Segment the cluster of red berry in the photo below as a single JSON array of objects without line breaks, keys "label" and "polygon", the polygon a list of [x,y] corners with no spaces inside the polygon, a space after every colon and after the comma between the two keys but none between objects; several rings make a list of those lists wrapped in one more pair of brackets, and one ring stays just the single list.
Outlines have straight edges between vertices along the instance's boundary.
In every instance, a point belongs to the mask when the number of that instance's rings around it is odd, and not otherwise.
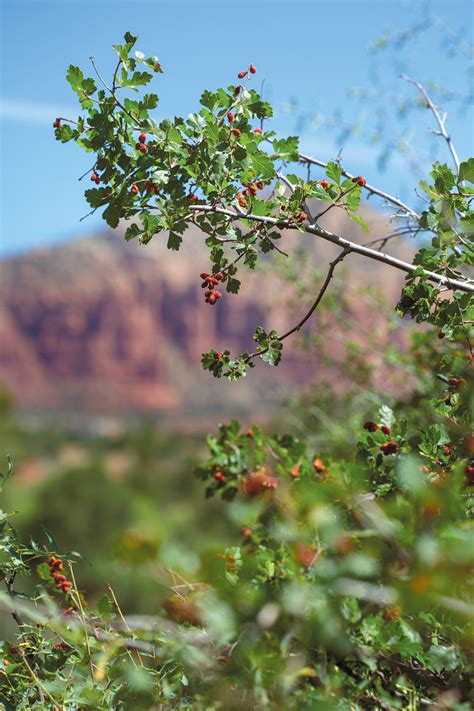
[{"label": "cluster of red berry", "polygon": [[274,490],[278,488],[279,482],[272,472],[270,473],[262,469],[255,472],[251,472],[246,475],[243,481],[243,490],[244,494],[250,497],[256,496],[270,490]]},{"label": "cluster of red berry", "polygon": [[138,138],[138,142],[135,144],[135,148],[144,154],[148,152],[148,147],[144,144],[146,144],[147,137],[145,133],[141,133]]},{"label": "cluster of red berry", "polygon": [[252,64],[251,64],[248,70],[244,70],[238,73],[238,78],[241,79],[245,78],[248,74],[248,73],[255,74],[257,70],[256,71],[256,67]]},{"label": "cluster of red berry", "polygon": [[57,589],[65,593],[69,593],[72,586],[73,585],[71,581],[68,581],[66,576],[59,571],[63,571],[63,561],[55,556],[51,556],[48,561],[48,566],[50,570],[51,575],[54,580],[56,584]]},{"label": "cluster of red berry", "polygon": [[380,429],[384,434],[389,435],[391,431],[390,427],[387,425],[383,425],[379,426],[379,425],[373,422],[368,420],[369,421],[364,422],[363,428],[370,432],[374,432],[378,430],[380,426]]},{"label": "cluster of red berry", "polygon": [[222,272],[218,272],[217,274],[213,275],[204,272],[200,274],[200,278],[203,279],[202,288],[207,288],[207,291],[205,293],[205,299],[206,303],[215,304],[217,300],[222,297],[222,293],[215,288],[223,278]]},{"label": "cluster of red berry", "polygon": [[[255,74],[257,70],[255,66],[251,64],[248,70],[244,70],[238,73],[238,78],[241,79],[245,78],[249,74]],[[238,138],[240,138],[242,134],[239,128],[231,127],[230,133]],[[227,118],[231,126],[234,121],[235,117],[234,113],[230,110],[227,114]],[[234,95],[238,96],[240,93],[242,88],[241,84],[234,87]],[[255,129],[254,133],[262,133],[262,129]]]},{"label": "cluster of red berry", "polygon": [[449,378],[449,385],[456,390],[466,383],[466,381],[464,378],[460,378],[452,377],[453,378]]},{"label": "cluster of red berry", "polygon": [[384,455],[385,456],[391,455],[392,454],[396,454],[398,451],[399,447],[398,443],[397,443],[393,441],[390,441],[380,446],[380,449]]},{"label": "cluster of red berry", "polygon": [[232,123],[234,122],[235,118],[235,114],[230,109],[227,114],[227,119],[229,123],[231,126],[230,133],[238,138],[240,138],[242,134],[240,130],[234,127],[232,127]]},{"label": "cluster of red berry", "polygon": [[243,181],[242,185],[244,186],[241,192],[237,192],[236,199],[241,208],[245,208],[248,204],[246,198],[251,196],[255,197],[258,190],[262,190],[265,186],[265,182],[261,180],[255,183],[248,181]]},{"label": "cluster of red berry", "polygon": [[366,185],[366,179],[361,176],[355,176],[357,177],[353,177],[352,180],[353,183],[357,183],[358,186],[363,187]]},{"label": "cluster of red berry", "polygon": [[98,174],[94,171],[93,171],[91,175],[90,179],[93,183],[94,181],[96,185],[99,185],[101,182],[101,180]]},{"label": "cluster of red berry", "polygon": [[160,188],[156,185],[154,184],[152,180],[148,180],[145,186],[147,194],[148,193],[153,193],[157,196],[160,192]]},{"label": "cluster of red berry", "polygon": [[[370,432],[376,432],[380,428],[381,432],[388,436],[391,432],[390,426],[386,425],[379,425],[376,423],[368,420],[363,425],[364,429]],[[379,446],[384,456],[397,453],[399,449],[399,445],[394,441],[390,441]]]}]

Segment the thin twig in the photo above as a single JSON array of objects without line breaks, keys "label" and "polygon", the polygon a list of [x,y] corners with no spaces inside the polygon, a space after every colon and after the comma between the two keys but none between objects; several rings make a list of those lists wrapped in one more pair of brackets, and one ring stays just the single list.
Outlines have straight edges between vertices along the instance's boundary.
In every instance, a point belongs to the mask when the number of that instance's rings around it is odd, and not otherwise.
[{"label": "thin twig", "polygon": [[87,653],[90,672],[92,682],[94,683],[94,672],[93,668],[91,651],[89,641],[87,627],[87,622],[84,611],[80,594],[78,590],[73,570],[73,566],[69,562],[69,569],[71,577],[74,587],[75,595],[77,599],[77,605],[80,611],[81,618],[83,625]]},{"label": "thin twig", "polygon": [[[115,594],[110,584],[107,581],[106,586],[110,593],[111,594],[114,606],[122,621],[128,633],[132,635],[134,639],[135,636],[129,626],[126,619],[123,614]],[[143,667],[143,660],[137,647],[137,656],[141,666]],[[127,650],[133,665],[138,668],[132,654]]]},{"label": "thin twig", "polygon": [[[344,249],[330,264],[324,281],[318,294],[310,309],[297,324],[282,335],[279,339],[280,343],[296,332],[300,331],[303,326],[311,317],[319,305],[326,291],[333,276],[334,271],[337,265],[343,260],[350,250]],[[244,361],[247,362],[256,357],[262,355],[268,351],[269,347],[264,349],[250,354]]]},{"label": "thin twig", "polygon": [[446,130],[446,115],[441,116],[436,106],[427,92],[423,84],[407,76],[402,74],[401,79],[417,87],[427,104],[427,106],[432,112],[439,126],[439,134],[446,141],[455,165],[456,173],[459,174],[459,170],[460,164],[458,156],[451,137]]},{"label": "thin twig", "polygon": [[349,193],[356,187],[357,187],[357,183],[353,183],[355,184],[346,190],[341,192],[327,207],[315,216],[313,221],[316,222],[325,214],[331,209],[336,206],[338,206],[339,201]]},{"label": "thin twig", "polygon": [[[398,208],[408,215],[417,219],[418,220],[420,216],[411,208],[397,198],[367,183],[366,184],[363,189],[372,194],[377,195]],[[324,168],[328,167],[326,162],[301,153],[299,155],[299,162],[305,164],[313,164]],[[342,175],[347,178],[353,179],[352,178],[357,177],[343,169],[342,170]]]},{"label": "thin twig", "polygon": [[141,128],[137,121],[136,117],[129,111],[126,108],[116,96],[116,89],[109,86],[105,81],[99,72],[97,67],[95,63],[94,57],[89,57],[97,76],[103,85],[110,93],[116,103],[129,117],[134,122],[137,129]]},{"label": "thin twig", "polygon": [[25,623],[22,617],[15,604],[15,593],[13,587],[16,575],[17,574],[13,573],[8,577],[4,578],[5,585],[8,593],[12,601],[12,616],[19,628],[22,633],[24,631]]}]

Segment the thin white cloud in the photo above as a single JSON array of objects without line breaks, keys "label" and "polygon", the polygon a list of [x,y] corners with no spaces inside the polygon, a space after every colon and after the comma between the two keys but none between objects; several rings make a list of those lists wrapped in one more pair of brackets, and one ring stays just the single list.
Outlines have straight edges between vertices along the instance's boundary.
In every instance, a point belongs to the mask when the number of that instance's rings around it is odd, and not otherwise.
[{"label": "thin white cloud", "polygon": [[65,106],[10,99],[3,98],[0,102],[0,120],[8,121],[9,120],[32,124],[49,125],[53,123],[57,116],[74,117],[77,115],[77,109]]}]

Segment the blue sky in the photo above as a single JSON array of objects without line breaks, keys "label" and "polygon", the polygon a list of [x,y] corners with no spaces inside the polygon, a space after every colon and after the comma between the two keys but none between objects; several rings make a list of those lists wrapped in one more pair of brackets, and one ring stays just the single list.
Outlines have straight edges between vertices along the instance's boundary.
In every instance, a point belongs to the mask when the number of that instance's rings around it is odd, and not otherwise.
[{"label": "blue sky", "polygon": [[[472,2],[463,0],[429,1],[428,8],[434,25],[426,30],[422,4],[412,0],[332,0],[305,2],[297,0],[210,1],[164,0],[106,0],[63,2],[41,0],[0,0],[2,36],[2,81],[0,123],[2,136],[1,221],[0,255],[8,255],[95,231],[103,224],[97,215],[80,224],[79,219],[87,210],[78,176],[89,168],[90,158],[73,144],[61,145],[54,140],[52,123],[56,115],[75,117],[79,111],[64,75],[70,62],[87,69],[92,54],[106,75],[115,63],[111,46],[129,30],[140,37],[137,47],[160,58],[166,73],[157,80],[156,90],[160,95],[158,118],[189,113],[197,108],[202,90],[232,83],[238,71],[252,62],[258,67],[257,87],[264,78],[264,94],[276,106],[275,128],[284,135],[300,132],[302,149],[325,160],[334,157],[343,145],[343,163],[347,168],[414,202],[413,179],[404,157],[396,156],[383,172],[377,164],[380,147],[369,145],[357,133],[374,131],[377,107],[384,141],[403,136],[407,143],[422,147],[417,154],[417,173],[425,172],[436,149],[438,158],[450,160],[442,145],[427,132],[433,123],[427,112],[415,112],[404,122],[396,115],[399,102],[414,96],[413,89],[396,78],[403,70],[424,82],[435,81],[463,97],[468,92],[466,43],[472,34]],[[449,126],[462,158],[473,152],[472,112],[447,103]],[[397,49],[375,54],[368,52],[369,45],[388,31],[401,31],[420,21],[421,33]],[[349,93],[354,85],[371,91],[374,103],[362,103]],[[342,145],[344,126],[356,124],[356,134]],[[334,121],[334,111],[340,111],[340,118]]]}]

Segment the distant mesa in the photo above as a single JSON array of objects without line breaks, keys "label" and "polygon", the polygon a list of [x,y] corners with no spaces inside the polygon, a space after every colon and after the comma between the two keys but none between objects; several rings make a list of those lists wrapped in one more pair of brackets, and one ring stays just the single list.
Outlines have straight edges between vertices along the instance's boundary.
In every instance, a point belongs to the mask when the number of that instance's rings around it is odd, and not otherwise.
[{"label": "distant mesa", "polygon": [[[124,242],[121,229],[0,261],[0,379],[24,411],[89,412],[121,415],[136,412],[159,412],[206,416],[214,411],[216,397],[222,410],[238,413],[256,407],[268,408],[302,377],[301,369],[295,367],[298,349],[291,345],[281,367],[281,377],[263,364],[249,374],[243,386],[216,381],[200,367],[201,352],[213,347],[237,352],[251,347],[251,335],[259,322],[283,330],[293,317],[282,309],[281,285],[268,277],[260,278],[247,272],[240,296],[225,295],[214,308],[204,303],[198,274],[210,268],[200,233],[191,229],[185,236],[181,254],[167,251],[159,234],[146,246]],[[399,273],[351,255],[351,282],[354,286],[367,279],[384,284],[385,293],[393,300],[402,281]],[[334,252],[332,245],[316,243],[314,237],[297,235],[298,242],[314,253],[315,263],[325,264]],[[348,238],[364,238],[355,223],[347,223],[342,212],[327,222],[333,230],[342,229]],[[379,231],[384,223],[380,217],[369,212],[369,218]],[[284,237],[286,250],[296,245],[294,232]],[[256,297],[263,292],[263,307]]]}]

